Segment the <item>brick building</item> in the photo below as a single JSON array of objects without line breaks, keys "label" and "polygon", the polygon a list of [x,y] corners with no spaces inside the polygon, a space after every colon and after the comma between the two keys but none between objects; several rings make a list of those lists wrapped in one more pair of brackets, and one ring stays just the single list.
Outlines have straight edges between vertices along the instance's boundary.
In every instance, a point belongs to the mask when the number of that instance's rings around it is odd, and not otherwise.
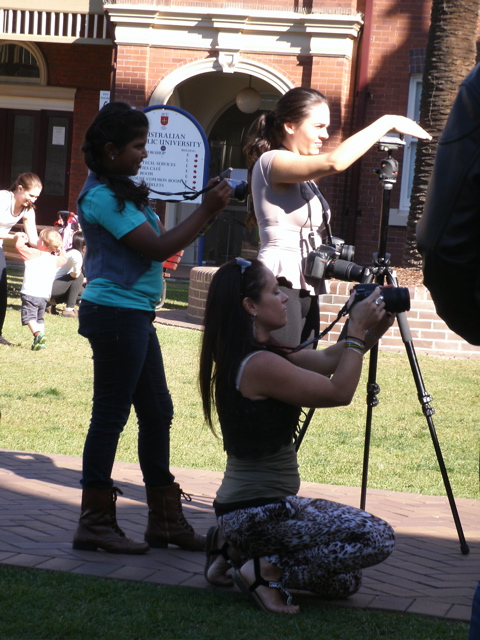
[{"label": "brick building", "polygon": [[[46,186],[38,204],[40,222],[51,222],[57,209],[74,209],[76,197],[86,174],[80,149],[83,132],[110,90],[110,99],[125,100],[138,108],[166,104],[184,109],[198,121],[208,139],[211,173],[233,166],[238,178],[244,175],[243,143],[259,110],[249,113],[238,99],[248,88],[258,99],[259,109],[270,109],[281,94],[295,85],[313,86],[328,95],[332,114],[329,144],[334,144],[387,112],[416,116],[432,0],[263,0],[224,1],[138,0],[123,1],[75,0],[68,3],[68,14],[60,0],[6,0],[0,14],[0,138],[7,141],[0,158],[0,182],[4,189],[21,169],[39,172]],[[356,246],[355,262],[369,265],[377,247],[383,191],[375,170],[384,156],[375,147],[344,174],[324,180],[321,186],[333,210],[333,232]],[[234,201],[206,237],[204,246],[191,246],[183,259],[187,263],[220,264],[241,251],[242,243],[256,239],[247,235],[243,222],[246,204]],[[388,244],[393,264],[399,264],[402,255],[415,143],[408,140],[406,147],[393,153],[400,164],[399,179],[392,192]],[[188,214],[194,205],[186,203],[157,204],[169,227]]]},{"label": "brick building", "polygon": [[[87,173],[79,150],[85,128],[99,107],[100,90],[109,91],[113,44],[107,29],[107,22],[101,3],[82,0],[66,3],[59,0],[42,2],[35,0],[9,2],[5,0],[0,11],[0,138],[3,144],[0,153],[0,188],[8,188],[17,175],[24,171],[33,171],[40,175],[44,188],[38,203],[38,222],[44,224],[54,223],[57,210],[74,209],[76,195]],[[70,12],[64,11],[67,3]]]}]

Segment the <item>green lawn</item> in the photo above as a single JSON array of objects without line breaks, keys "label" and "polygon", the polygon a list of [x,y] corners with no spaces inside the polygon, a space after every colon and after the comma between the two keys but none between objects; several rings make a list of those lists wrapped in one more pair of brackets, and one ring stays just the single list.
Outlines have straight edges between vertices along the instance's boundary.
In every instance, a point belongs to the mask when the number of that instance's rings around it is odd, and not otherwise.
[{"label": "green lawn", "polygon": [[[176,639],[262,638],[297,640],[314,638],[370,640],[421,640],[466,639],[467,625],[408,615],[305,605],[300,615],[292,618],[268,616],[248,605],[236,595],[91,578],[51,572],[29,571],[0,566],[0,637],[6,639],[55,638]],[[19,346],[0,349],[2,383],[0,388],[1,448],[81,457],[91,406],[92,385],[91,356],[87,341],[76,334],[77,320],[49,315],[46,320],[47,348],[40,352],[31,352],[31,332],[20,324],[18,289],[20,272],[10,269],[11,294],[4,335]],[[428,427],[420,406],[406,355],[379,354],[378,376],[380,405],[374,409],[369,487],[444,496],[445,492]],[[480,360],[450,360],[424,356],[418,357],[426,387],[433,396],[435,425],[455,497],[479,498],[478,401]],[[171,460],[173,466],[223,471],[225,459],[220,440],[212,435],[202,421],[196,376],[201,332],[158,325],[158,332],[175,407]],[[361,483],[366,407],[365,400],[366,372],[354,401],[350,407],[316,411],[299,453],[302,477],[306,481],[355,486]],[[132,416],[122,436],[117,456],[118,461],[137,462],[135,424]],[[186,304],[186,284],[167,282],[167,306],[174,309]]]},{"label": "green lawn", "polygon": [[257,639],[274,640],[466,640],[468,625],[464,623],[447,622],[422,616],[341,608],[304,601],[300,615],[288,616],[266,614],[256,609],[237,593],[215,593],[205,590],[134,583],[46,571],[25,570],[0,566],[0,588],[2,612],[0,618],[0,631],[2,640],[250,640]]}]

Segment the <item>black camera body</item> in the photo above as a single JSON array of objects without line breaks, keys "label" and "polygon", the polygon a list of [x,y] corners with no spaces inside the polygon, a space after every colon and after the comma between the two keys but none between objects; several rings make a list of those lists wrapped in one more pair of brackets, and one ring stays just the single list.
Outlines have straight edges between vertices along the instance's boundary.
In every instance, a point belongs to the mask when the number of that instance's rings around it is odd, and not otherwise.
[{"label": "black camera body", "polygon": [[[408,288],[404,287],[387,287],[382,289],[382,294],[385,304],[385,310],[394,313],[402,312],[410,310],[410,296]],[[380,285],[376,283],[364,283],[362,284],[358,284],[353,287],[356,295],[354,303],[358,302],[366,298]]]},{"label": "black camera body", "polygon": [[337,237],[333,236],[331,237],[332,245],[336,250],[338,254],[338,258],[342,260],[349,261],[353,261],[355,252],[355,247],[352,245],[346,245],[344,240]]},{"label": "black camera body", "polygon": [[343,240],[332,236],[332,245],[322,245],[317,249],[308,254],[304,268],[304,275],[311,278],[322,279],[336,278],[341,280],[361,282],[371,271],[367,268],[361,267],[352,262],[355,248],[351,245],[345,245]]},{"label": "black camera body", "polygon": [[232,190],[231,198],[238,201],[243,202],[247,199],[248,193],[248,182],[246,181],[230,179],[225,179],[228,183]]}]

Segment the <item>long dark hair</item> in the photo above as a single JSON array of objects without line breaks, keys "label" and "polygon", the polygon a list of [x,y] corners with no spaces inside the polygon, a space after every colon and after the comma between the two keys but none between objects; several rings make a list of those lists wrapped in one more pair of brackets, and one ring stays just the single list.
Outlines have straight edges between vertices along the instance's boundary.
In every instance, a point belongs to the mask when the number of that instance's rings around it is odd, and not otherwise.
[{"label": "long dark hair", "polygon": [[133,201],[138,208],[148,205],[149,189],[144,183],[137,184],[127,176],[121,176],[109,173],[108,169],[105,165],[105,145],[110,142],[118,149],[122,151],[128,143],[148,130],[149,124],[146,115],[141,111],[135,109],[125,102],[112,102],[105,105],[96,116],[87,130],[85,135],[85,139],[81,149],[84,155],[86,165],[96,176],[99,181],[107,185],[114,193],[119,203],[120,212],[124,210],[126,200]]},{"label": "long dark hair", "polygon": [[204,328],[200,359],[199,383],[205,420],[213,432],[212,405],[224,406],[235,391],[235,378],[242,361],[248,354],[262,347],[255,339],[252,317],[243,307],[242,300],[247,297],[258,303],[266,281],[266,273],[264,265],[258,260],[252,258],[250,266],[246,267],[243,274],[241,266],[234,260],[223,265],[214,275],[208,291],[204,317]]},{"label": "long dark hair", "polygon": [[[296,87],[286,92],[278,101],[275,109],[262,115],[257,119],[255,127],[244,149],[248,171],[249,188],[251,184],[251,173],[254,165],[260,156],[267,151],[280,148],[285,136],[285,130],[284,126],[286,123],[299,124],[310,115],[311,111],[316,105],[324,103],[328,104],[327,98],[320,92],[312,88]],[[252,196],[249,200],[249,209],[245,222],[250,230],[255,226],[256,222]]]},{"label": "long dark hair", "polygon": [[78,231],[73,234],[72,239],[72,248],[82,253],[83,249],[85,246],[85,241],[84,236],[82,231]]}]

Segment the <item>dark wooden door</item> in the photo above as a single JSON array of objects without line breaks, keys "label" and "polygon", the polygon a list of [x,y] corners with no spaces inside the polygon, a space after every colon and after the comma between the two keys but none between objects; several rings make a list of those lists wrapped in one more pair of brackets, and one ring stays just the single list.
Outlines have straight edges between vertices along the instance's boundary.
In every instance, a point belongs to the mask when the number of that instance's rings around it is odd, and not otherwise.
[{"label": "dark wooden door", "polygon": [[57,218],[57,211],[68,209],[68,199],[72,126],[72,114],[68,112],[0,109],[0,138],[5,141],[0,160],[0,188],[8,188],[20,173],[31,171],[38,174],[43,184],[42,193],[36,204],[38,224],[52,224]]}]

